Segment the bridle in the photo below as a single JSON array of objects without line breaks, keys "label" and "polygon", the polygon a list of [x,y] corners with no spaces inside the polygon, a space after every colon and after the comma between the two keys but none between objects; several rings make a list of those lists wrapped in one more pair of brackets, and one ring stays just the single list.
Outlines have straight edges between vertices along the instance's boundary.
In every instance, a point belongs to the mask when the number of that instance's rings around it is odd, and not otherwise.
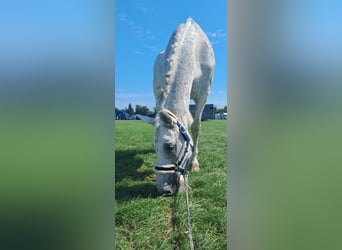
[{"label": "bridle", "polygon": [[171,111],[167,110],[164,110],[167,112],[176,119],[176,124],[185,141],[184,142],[180,151],[177,157],[177,159],[175,163],[161,166],[155,166],[153,171],[157,174],[164,174],[181,173],[183,176],[188,170],[190,157],[186,158],[187,155],[189,151],[189,147],[191,148],[191,152],[193,152],[193,146],[191,143],[191,138],[185,127],[179,122],[177,118]]}]

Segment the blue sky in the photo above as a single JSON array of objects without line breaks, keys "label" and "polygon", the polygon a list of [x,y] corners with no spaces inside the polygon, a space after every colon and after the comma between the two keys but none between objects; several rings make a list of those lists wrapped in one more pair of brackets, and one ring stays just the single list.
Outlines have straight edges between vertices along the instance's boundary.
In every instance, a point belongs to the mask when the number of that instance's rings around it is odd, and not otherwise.
[{"label": "blue sky", "polygon": [[130,102],[134,108],[136,104],[148,106],[151,110],[155,105],[152,83],[153,79],[153,67],[154,59],[160,51],[164,50],[173,31],[179,24],[185,21],[188,17],[192,17],[202,28],[212,43],[215,55],[216,65],[214,79],[207,103],[211,103],[215,105],[219,108],[223,108],[227,103],[227,9],[226,0],[209,1],[187,0],[162,1],[160,0],[117,0],[115,3],[115,106],[120,109],[126,108]]},{"label": "blue sky", "polygon": [[65,61],[68,63],[74,62],[77,67],[81,64],[92,64],[89,68],[100,65],[100,63],[94,63],[96,59],[101,62],[106,61],[97,59],[100,55],[99,50],[106,50],[107,53],[111,53],[112,48],[105,48],[104,43],[111,42],[110,46],[113,46],[112,37],[113,24],[112,21],[114,4],[108,1],[81,0],[69,1],[62,0],[56,1],[48,1],[38,0],[30,1],[17,0],[13,1],[2,1],[0,11],[0,28],[1,34],[0,45],[0,62],[1,68],[6,68],[5,72],[12,71],[16,72],[19,69],[25,72],[32,70],[41,73],[41,67],[45,67],[48,63]]},{"label": "blue sky", "polygon": [[279,15],[277,26],[281,31],[282,35],[278,37],[281,52],[278,58],[285,58],[294,64],[296,68],[307,70],[325,72],[340,71],[342,60],[342,1],[338,0],[302,0],[291,4],[287,4],[285,9],[282,9],[283,15]]}]

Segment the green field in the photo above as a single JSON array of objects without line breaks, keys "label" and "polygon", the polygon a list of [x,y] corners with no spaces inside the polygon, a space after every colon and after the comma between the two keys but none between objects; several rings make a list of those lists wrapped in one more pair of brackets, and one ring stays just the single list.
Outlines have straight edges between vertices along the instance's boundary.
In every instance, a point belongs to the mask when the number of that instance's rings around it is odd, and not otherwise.
[{"label": "green field", "polygon": [[[187,232],[185,197],[185,193],[180,193],[175,197],[160,197],[156,191],[155,176],[152,169],[157,157],[152,147],[153,127],[140,121],[115,121],[115,197],[116,201],[115,212],[115,241],[116,249],[189,249],[189,244]],[[227,249],[227,120],[209,120],[202,123],[202,129],[199,141],[199,159],[201,171],[189,173],[189,184],[192,189],[190,193],[190,209],[193,237],[195,249]]]}]

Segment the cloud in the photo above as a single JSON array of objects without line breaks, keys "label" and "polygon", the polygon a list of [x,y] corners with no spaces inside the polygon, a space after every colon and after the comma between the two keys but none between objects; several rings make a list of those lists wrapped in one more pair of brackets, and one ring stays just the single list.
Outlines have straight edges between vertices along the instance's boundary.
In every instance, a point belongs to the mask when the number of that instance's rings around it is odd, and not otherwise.
[{"label": "cloud", "polygon": [[127,25],[133,30],[136,35],[141,36],[145,33],[142,27],[138,25],[133,21],[127,18],[127,16],[123,13],[118,13],[117,15],[119,20]]},{"label": "cloud", "polygon": [[127,25],[139,38],[146,39],[152,41],[156,39],[156,37],[149,29],[145,29],[145,28],[137,24],[132,20],[128,18],[126,14],[122,13],[118,13],[117,16],[119,20],[120,21]]},{"label": "cloud", "polygon": [[158,52],[162,50],[157,46],[153,45],[146,45],[145,48],[153,52]]},{"label": "cloud", "polygon": [[213,32],[207,32],[207,36],[211,38],[219,38],[226,37],[226,33],[221,29],[219,29]]},{"label": "cloud", "polygon": [[212,32],[208,32],[206,33],[212,44],[212,45],[219,44],[221,42],[221,38],[222,38],[226,37],[226,33],[221,29],[217,29],[216,31]]},{"label": "cloud", "polygon": [[139,55],[143,55],[146,54],[142,51],[137,50],[133,50],[132,53],[135,54]]},{"label": "cloud", "polygon": [[145,13],[150,13],[155,11],[155,8],[150,8],[145,6],[140,2],[138,2],[137,7],[137,9]]}]

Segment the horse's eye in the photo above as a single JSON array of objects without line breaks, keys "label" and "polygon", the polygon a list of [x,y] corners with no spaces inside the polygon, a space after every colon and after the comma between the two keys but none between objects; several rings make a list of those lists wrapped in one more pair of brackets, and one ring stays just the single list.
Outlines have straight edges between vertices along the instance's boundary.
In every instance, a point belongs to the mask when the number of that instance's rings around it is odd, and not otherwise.
[{"label": "horse's eye", "polygon": [[173,150],[175,147],[175,145],[170,143],[165,143],[165,148],[168,150]]}]

